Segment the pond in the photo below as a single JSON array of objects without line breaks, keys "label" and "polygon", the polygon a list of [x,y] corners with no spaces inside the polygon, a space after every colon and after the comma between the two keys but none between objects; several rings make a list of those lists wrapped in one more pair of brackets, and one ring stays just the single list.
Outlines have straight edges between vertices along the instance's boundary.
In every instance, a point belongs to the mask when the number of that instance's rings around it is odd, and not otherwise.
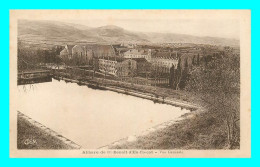
[{"label": "pond", "polygon": [[86,86],[80,86],[75,83],[67,83],[63,81],[59,81],[52,79],[52,82],[18,86],[18,93],[19,97],[17,110],[21,112],[35,120],[78,144],[83,148],[94,149],[101,147],[128,136],[141,134],[145,130],[167,121],[175,119],[190,111],[169,105],[154,103],[153,101],[110,91],[98,90],[89,88]]}]

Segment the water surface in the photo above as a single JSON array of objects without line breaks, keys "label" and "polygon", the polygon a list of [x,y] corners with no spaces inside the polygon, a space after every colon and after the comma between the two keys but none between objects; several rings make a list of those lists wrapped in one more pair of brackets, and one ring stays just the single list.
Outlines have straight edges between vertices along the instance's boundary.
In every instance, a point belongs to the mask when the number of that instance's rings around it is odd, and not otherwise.
[{"label": "water surface", "polygon": [[80,86],[75,83],[66,83],[63,81],[52,80],[52,82],[29,85],[18,86],[19,98],[17,111],[20,111],[33,119],[48,127],[85,148],[94,149],[111,143],[125,137],[132,135],[139,134],[143,131],[154,126],[179,117],[190,111],[183,109],[182,111],[179,107],[163,104],[157,104],[152,101],[132,96],[117,93],[112,91],[96,90],[89,88],[86,86]]}]

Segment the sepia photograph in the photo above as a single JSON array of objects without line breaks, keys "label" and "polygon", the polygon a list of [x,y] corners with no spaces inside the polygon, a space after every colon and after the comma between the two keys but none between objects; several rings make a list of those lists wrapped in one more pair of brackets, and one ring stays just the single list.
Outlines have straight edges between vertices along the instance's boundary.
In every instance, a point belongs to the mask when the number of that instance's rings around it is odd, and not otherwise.
[{"label": "sepia photograph", "polygon": [[251,43],[250,10],[10,10],[10,157],[141,157],[251,157],[251,64]]}]

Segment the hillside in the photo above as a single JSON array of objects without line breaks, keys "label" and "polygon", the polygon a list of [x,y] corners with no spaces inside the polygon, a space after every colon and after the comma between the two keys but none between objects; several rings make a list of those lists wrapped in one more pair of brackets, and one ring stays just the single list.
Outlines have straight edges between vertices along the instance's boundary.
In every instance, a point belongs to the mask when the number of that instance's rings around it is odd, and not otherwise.
[{"label": "hillside", "polygon": [[239,40],[222,38],[210,37],[199,37],[188,35],[181,34],[161,33],[147,33],[135,32],[129,31],[117,26],[111,25],[95,28],[74,24],[55,21],[38,21],[18,20],[18,39],[30,43],[60,44],[71,43],[83,43],[87,42],[96,43],[110,43],[131,42],[138,43],[142,42],[149,43],[188,43],[203,44],[224,45],[239,46]]}]

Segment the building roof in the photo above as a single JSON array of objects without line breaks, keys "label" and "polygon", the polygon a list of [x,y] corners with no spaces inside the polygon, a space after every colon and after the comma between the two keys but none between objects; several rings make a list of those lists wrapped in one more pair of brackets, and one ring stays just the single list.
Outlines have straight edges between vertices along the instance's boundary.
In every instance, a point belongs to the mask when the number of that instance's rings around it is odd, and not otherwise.
[{"label": "building roof", "polygon": [[65,47],[60,53],[60,55],[67,55],[68,53],[67,49]]},{"label": "building roof", "polygon": [[131,54],[148,54],[147,50],[141,49],[131,49],[127,51],[124,53]]},{"label": "building roof", "polygon": [[102,59],[114,61],[121,62],[125,60],[128,60],[126,59],[121,57],[117,57],[113,56],[113,57],[108,56],[106,57],[99,58]]},{"label": "building roof", "polygon": [[110,45],[105,45],[93,44],[89,44],[91,45],[86,45],[87,50],[88,49],[91,49],[93,51],[94,55],[94,57],[98,57],[100,58],[110,56],[110,57],[113,56],[111,57],[115,56],[115,52],[114,48]]},{"label": "building roof", "polygon": [[194,53],[182,53],[181,57],[187,56],[192,57],[197,55],[200,54],[196,52]]},{"label": "building roof", "polygon": [[152,58],[156,58],[171,59],[178,59],[179,55],[177,52],[153,52],[152,54]]},{"label": "building roof", "polygon": [[144,58],[132,58],[132,60],[134,60],[139,63],[144,62],[149,62]]},{"label": "building roof", "polygon": [[80,48],[82,48],[85,52],[86,50],[85,46],[80,45],[76,45],[71,49]]},{"label": "building roof", "polygon": [[128,48],[115,48],[118,53],[120,52],[122,54],[128,51],[130,49]]}]

